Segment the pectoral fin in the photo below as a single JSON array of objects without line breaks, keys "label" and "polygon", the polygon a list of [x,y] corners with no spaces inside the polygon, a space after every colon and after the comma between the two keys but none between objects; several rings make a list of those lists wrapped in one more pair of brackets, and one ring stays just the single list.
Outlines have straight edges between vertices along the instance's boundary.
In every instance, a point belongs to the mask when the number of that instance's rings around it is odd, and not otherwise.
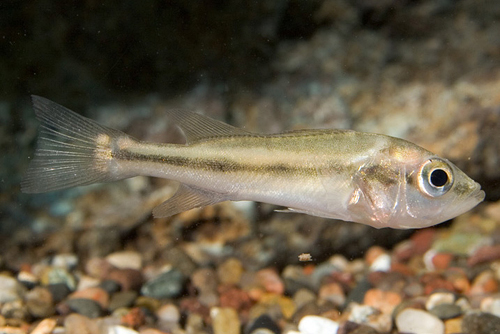
[{"label": "pectoral fin", "polygon": [[153,209],[153,216],[156,218],[168,217],[192,209],[202,207],[214,204],[228,200],[223,194],[213,192],[200,189],[182,184],[173,196]]}]

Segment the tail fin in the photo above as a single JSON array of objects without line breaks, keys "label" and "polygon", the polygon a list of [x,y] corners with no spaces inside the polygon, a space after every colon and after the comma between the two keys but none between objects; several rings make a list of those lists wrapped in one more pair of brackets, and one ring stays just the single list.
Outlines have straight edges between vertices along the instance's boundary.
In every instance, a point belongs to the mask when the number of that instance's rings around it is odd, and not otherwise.
[{"label": "tail fin", "polygon": [[112,162],[112,144],[115,137],[128,136],[119,131],[102,126],[92,120],[79,115],[68,109],[47,99],[33,95],[32,100],[35,113],[37,117],[41,122],[36,152],[21,183],[21,190],[26,193],[39,193],[57,190],[77,186],[120,179],[110,166]]}]

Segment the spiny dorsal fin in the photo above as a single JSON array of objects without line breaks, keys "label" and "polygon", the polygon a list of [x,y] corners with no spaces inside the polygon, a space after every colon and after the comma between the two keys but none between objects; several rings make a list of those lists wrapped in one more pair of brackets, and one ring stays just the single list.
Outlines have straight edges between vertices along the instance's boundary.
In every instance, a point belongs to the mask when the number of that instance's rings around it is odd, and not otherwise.
[{"label": "spiny dorsal fin", "polygon": [[153,209],[153,216],[156,218],[168,217],[191,209],[198,208],[214,204],[228,200],[228,199],[221,194],[196,188],[188,185],[181,184],[175,194],[167,200]]},{"label": "spiny dorsal fin", "polygon": [[241,135],[251,135],[251,133],[244,130],[199,114],[183,109],[173,109],[168,111],[169,116],[182,131],[186,137],[187,143],[191,143],[211,137]]}]

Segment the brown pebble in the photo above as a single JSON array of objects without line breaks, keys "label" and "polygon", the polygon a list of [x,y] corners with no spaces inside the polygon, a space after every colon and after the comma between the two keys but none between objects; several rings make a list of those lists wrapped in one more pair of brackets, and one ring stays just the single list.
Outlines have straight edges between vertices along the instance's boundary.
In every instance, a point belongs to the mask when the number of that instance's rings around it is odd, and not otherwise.
[{"label": "brown pebble", "polygon": [[490,269],[482,272],[473,280],[470,292],[471,295],[478,295],[490,293],[494,293],[498,291],[498,282],[496,281],[494,273]]},{"label": "brown pebble", "polygon": [[474,266],[474,265],[486,262],[494,261],[495,260],[500,259],[500,245],[495,245],[493,246],[484,246],[476,250],[469,258],[467,262],[468,266]]},{"label": "brown pebble", "polygon": [[55,313],[53,298],[51,292],[47,288],[43,287],[35,287],[26,294],[25,297],[26,304],[29,313],[35,317],[40,318],[45,318],[51,316]]},{"label": "brown pebble", "polygon": [[99,333],[99,328],[97,322],[79,314],[74,313],[67,316],[64,321],[65,334],[90,334]]},{"label": "brown pebble", "polygon": [[448,268],[450,264],[453,259],[453,255],[449,253],[438,253],[433,256],[431,260],[433,265],[436,270],[444,270]]},{"label": "brown pebble", "polygon": [[139,334],[168,334],[168,333],[155,329],[151,328],[147,328],[139,331]]},{"label": "brown pebble", "polygon": [[275,270],[270,268],[266,268],[258,271],[256,276],[257,280],[262,287],[268,292],[279,294],[283,294],[285,289],[283,282]]},{"label": "brown pebble", "polygon": [[23,329],[18,327],[4,326],[5,327],[0,327],[0,333],[5,334],[26,334],[29,332],[25,329]]},{"label": "brown pebble", "polygon": [[396,306],[400,304],[403,298],[398,294],[394,292],[390,291],[383,291],[379,289],[371,289],[366,292],[364,299],[364,304],[371,306],[379,310],[385,314],[391,314]]},{"label": "brown pebble", "polygon": [[131,309],[128,313],[123,316],[122,315],[121,322],[122,324],[133,328],[137,328],[145,323],[146,317],[144,313],[140,308],[136,307]]},{"label": "brown pebble", "polygon": [[247,310],[252,306],[252,302],[247,292],[237,288],[230,286],[220,286],[218,290],[220,295],[220,307],[229,307],[237,310],[241,310],[243,309]]},{"label": "brown pebble", "polygon": [[41,321],[33,330],[30,334],[50,334],[56,326],[57,325],[57,321],[53,319],[48,318]]},{"label": "brown pebble", "polygon": [[108,262],[104,259],[100,258],[92,258],[87,261],[85,265],[85,269],[86,273],[93,277],[99,278],[103,279],[102,278],[106,277],[109,273],[114,267]]},{"label": "brown pebble", "polygon": [[431,247],[434,240],[436,234],[436,230],[432,228],[428,228],[426,229],[419,230],[414,234],[412,235],[410,239],[413,243],[414,255],[421,255],[428,251]]},{"label": "brown pebble", "polygon": [[220,265],[217,269],[217,273],[219,281],[224,284],[235,284],[233,285],[239,284],[242,275],[244,270],[241,261],[235,258],[229,258]]},{"label": "brown pebble", "polygon": [[342,306],[344,303],[346,299],[345,294],[342,288],[339,283],[333,282],[331,283],[324,284],[320,287],[319,291],[318,296],[321,300],[327,300],[331,302],[335,305],[338,306]]},{"label": "brown pebble", "polygon": [[112,269],[105,278],[106,279],[112,280],[116,282],[121,286],[123,291],[134,290],[138,290],[143,283],[143,277],[141,272],[137,270],[133,269]]}]

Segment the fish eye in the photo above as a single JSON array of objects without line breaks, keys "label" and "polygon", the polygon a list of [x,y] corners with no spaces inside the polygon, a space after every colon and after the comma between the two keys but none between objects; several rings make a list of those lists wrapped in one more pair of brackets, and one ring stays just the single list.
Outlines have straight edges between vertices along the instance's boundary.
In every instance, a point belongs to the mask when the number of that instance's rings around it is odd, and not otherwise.
[{"label": "fish eye", "polygon": [[421,168],[419,175],[419,187],[423,192],[432,197],[436,197],[441,196],[447,193],[450,189],[453,184],[453,173],[451,168],[449,164],[444,161],[440,159],[431,159],[426,161]]}]

